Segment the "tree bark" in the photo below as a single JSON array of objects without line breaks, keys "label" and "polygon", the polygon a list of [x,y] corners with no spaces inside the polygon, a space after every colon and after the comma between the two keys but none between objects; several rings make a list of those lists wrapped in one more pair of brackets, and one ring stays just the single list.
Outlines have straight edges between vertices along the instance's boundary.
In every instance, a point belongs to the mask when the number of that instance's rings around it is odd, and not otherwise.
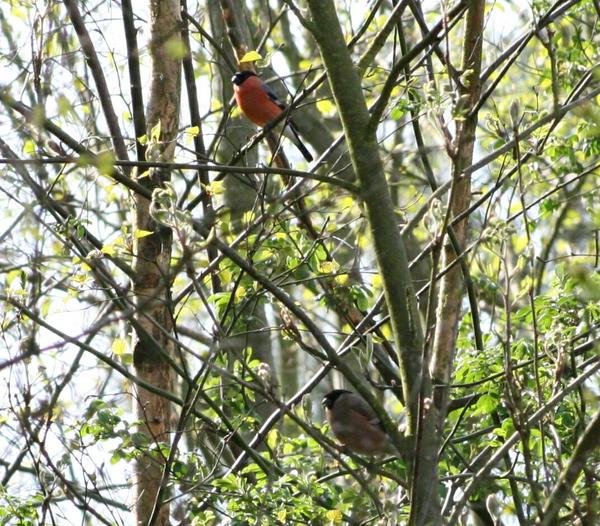
[{"label": "tree bark", "polygon": [[[471,184],[470,175],[463,174],[463,170],[472,164],[478,114],[469,112],[477,103],[481,90],[480,78],[485,4],[483,0],[477,0],[471,4],[467,12],[462,63],[463,83],[459,88],[459,103],[463,105],[466,118],[456,121],[456,135],[453,146],[453,154],[452,186],[449,205],[451,219],[466,210],[470,203],[470,192]],[[436,319],[436,328],[431,366],[431,374],[435,385],[446,386],[450,380],[463,292],[460,266],[456,265],[441,280]],[[442,254],[441,269],[449,266],[457,256],[448,236],[446,236]],[[464,219],[453,226],[455,237],[459,245],[463,246],[467,237],[467,221]],[[435,403],[440,413],[440,418],[444,419],[447,400],[447,389],[436,390]]]},{"label": "tree bark", "polygon": [[[169,270],[171,255],[172,233],[169,227],[155,223],[150,214],[150,201],[136,194],[134,199],[134,294],[137,307],[135,317],[141,329],[134,334],[133,353],[136,372],[141,379],[167,391],[172,391],[172,372],[165,357],[173,353],[173,343],[167,336],[172,332],[173,322],[169,304],[171,280]],[[154,138],[149,141],[148,154],[160,161],[168,162],[173,160],[180,113],[180,81],[181,61],[173,52],[180,38],[181,20],[178,0],[150,0],[150,7],[152,76],[147,114],[147,135]],[[161,526],[169,524],[169,506],[155,502],[159,491],[165,457],[158,450],[160,444],[168,443],[172,415],[171,404],[166,399],[143,389],[138,389],[136,395],[138,417],[142,423],[139,429],[148,436],[152,452],[142,454],[136,463],[136,518],[139,525],[147,524],[155,506],[160,507],[154,524]],[[161,187],[171,177],[168,169],[155,169],[139,181],[151,190]],[[135,235],[138,231],[151,231],[151,235],[140,237]],[[156,134],[159,125],[160,133]]]}]

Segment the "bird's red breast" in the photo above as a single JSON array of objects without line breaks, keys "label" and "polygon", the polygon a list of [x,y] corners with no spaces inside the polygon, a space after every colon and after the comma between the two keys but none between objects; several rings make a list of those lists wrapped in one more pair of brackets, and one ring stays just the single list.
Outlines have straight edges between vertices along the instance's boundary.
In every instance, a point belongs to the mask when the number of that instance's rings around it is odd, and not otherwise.
[{"label": "bird's red breast", "polygon": [[234,93],[236,101],[241,110],[251,121],[259,126],[264,127],[266,124],[279,116],[283,110],[275,103],[266,90],[262,80],[258,76],[252,75],[245,79],[240,85],[234,84]]}]

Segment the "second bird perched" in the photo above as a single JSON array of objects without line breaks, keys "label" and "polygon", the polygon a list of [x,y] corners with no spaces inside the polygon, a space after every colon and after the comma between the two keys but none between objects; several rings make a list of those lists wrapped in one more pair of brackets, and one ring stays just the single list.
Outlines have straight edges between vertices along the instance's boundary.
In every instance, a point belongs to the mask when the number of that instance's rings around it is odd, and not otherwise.
[{"label": "second bird perched", "polygon": [[[269,86],[252,71],[240,71],[235,73],[232,79],[234,86],[234,93],[236,101],[238,105],[247,118],[257,125],[263,127],[278,117],[286,108],[285,104],[281,101]],[[292,121],[288,118],[285,129],[289,129],[290,133],[289,137],[309,163],[314,159],[306,147],[302,142]]]},{"label": "second bird perched", "polygon": [[379,419],[373,409],[364,399],[348,390],[336,389],[326,394],[322,401],[326,411],[326,415],[333,433],[340,442],[354,452],[362,454],[373,455],[382,454],[386,452],[395,452],[387,434],[383,428]]}]

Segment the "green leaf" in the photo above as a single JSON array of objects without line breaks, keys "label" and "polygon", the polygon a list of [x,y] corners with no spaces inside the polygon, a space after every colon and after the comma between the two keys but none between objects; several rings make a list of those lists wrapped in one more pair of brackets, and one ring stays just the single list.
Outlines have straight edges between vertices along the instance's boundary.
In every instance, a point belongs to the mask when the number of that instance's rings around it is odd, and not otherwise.
[{"label": "green leaf", "polygon": [[112,152],[106,151],[101,153],[96,157],[96,161],[95,163],[98,170],[102,175],[111,175],[114,169],[115,158]]},{"label": "green leaf", "polygon": [[488,414],[492,412],[497,408],[499,401],[497,397],[490,394],[484,394],[478,399],[476,406],[476,412],[480,414]]},{"label": "green leaf", "polygon": [[165,42],[165,48],[167,52],[172,58],[177,59],[181,59],[185,57],[187,53],[187,49],[185,44],[179,35],[175,35]]},{"label": "green leaf", "polygon": [[199,126],[191,126],[193,127],[189,127],[184,130],[184,133],[191,135],[194,137],[195,137],[200,133],[200,129]]},{"label": "green leaf", "polygon": [[111,347],[112,353],[116,355],[116,356],[120,356],[126,353],[128,349],[127,342],[125,339],[119,338],[115,338],[117,339],[114,339]]},{"label": "green leaf", "polygon": [[251,50],[246,53],[239,61],[241,63],[245,63],[254,62],[260,60],[262,60],[263,57],[256,51],[255,50]]},{"label": "green leaf", "polygon": [[150,141],[154,142],[155,143],[159,141],[160,141],[161,131],[161,121],[159,120],[155,126],[151,129],[150,137]]}]

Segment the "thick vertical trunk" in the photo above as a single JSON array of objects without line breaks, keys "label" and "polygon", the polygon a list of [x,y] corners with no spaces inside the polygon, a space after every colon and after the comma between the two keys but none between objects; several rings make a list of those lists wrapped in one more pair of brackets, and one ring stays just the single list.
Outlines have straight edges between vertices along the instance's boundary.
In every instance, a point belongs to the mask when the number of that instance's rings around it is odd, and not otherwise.
[{"label": "thick vertical trunk", "polygon": [[[137,375],[147,382],[163,390],[172,390],[172,373],[164,354],[171,354],[173,345],[168,336],[172,331],[172,318],[169,302],[170,279],[169,268],[171,253],[172,233],[170,229],[156,223],[150,216],[150,201],[137,195],[134,204],[134,231],[149,231],[154,233],[145,237],[134,236],[134,292],[137,309],[136,321],[140,328],[134,336],[134,363]],[[180,12],[178,0],[150,0],[152,76],[147,116],[147,134],[154,137],[147,149],[155,159],[166,162],[173,160],[180,108],[180,60],[171,53],[180,34]],[[156,502],[160,490],[164,460],[163,455],[149,453],[141,455],[136,464],[136,512],[138,525],[147,524],[155,507],[154,524],[165,525],[169,523],[169,507]],[[136,395],[138,418],[143,422],[140,430],[148,435],[151,450],[168,441],[171,417],[170,403],[158,395],[143,389],[138,389]],[[171,178],[168,170],[152,170],[149,176],[139,180],[153,191]],[[155,134],[160,126],[160,134]]]}]

